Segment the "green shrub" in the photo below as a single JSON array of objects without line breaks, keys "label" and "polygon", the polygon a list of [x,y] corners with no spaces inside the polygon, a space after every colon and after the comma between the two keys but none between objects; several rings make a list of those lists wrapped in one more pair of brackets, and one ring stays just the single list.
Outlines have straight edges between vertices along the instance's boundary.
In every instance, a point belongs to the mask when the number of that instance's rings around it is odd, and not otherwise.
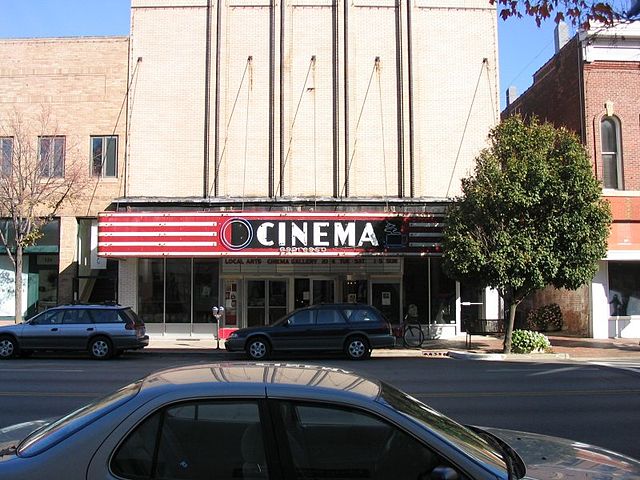
[{"label": "green shrub", "polygon": [[526,322],[527,328],[531,330],[544,332],[561,330],[563,321],[562,312],[559,305],[555,303],[545,305],[529,312]]},{"label": "green shrub", "polygon": [[544,334],[528,330],[514,330],[512,334],[512,342],[511,351],[514,353],[519,353],[544,352],[549,351],[551,347],[549,340]]}]

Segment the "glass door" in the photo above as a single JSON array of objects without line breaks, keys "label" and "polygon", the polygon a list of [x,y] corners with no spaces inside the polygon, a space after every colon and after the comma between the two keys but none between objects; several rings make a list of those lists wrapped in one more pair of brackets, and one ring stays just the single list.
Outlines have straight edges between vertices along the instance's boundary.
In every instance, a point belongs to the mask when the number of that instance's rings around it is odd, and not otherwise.
[{"label": "glass door", "polygon": [[247,326],[258,326],[273,323],[287,313],[287,280],[257,279],[252,280],[247,280],[247,296],[246,300],[247,310]]},{"label": "glass door", "polygon": [[483,298],[483,288],[471,285],[467,285],[460,283],[460,306],[462,330],[465,331],[465,325],[468,320],[472,322],[482,318]]},{"label": "glass door", "polygon": [[268,307],[268,316],[269,324],[273,323],[282,317],[287,313],[287,280],[267,280],[269,295],[267,309]]},{"label": "glass door", "polygon": [[344,280],[342,288],[342,301],[346,303],[353,303],[368,304],[368,280]]},{"label": "glass door", "polygon": [[391,324],[400,324],[400,310],[401,306],[400,295],[401,290],[399,281],[388,280],[390,281],[372,281],[371,285],[372,299],[372,305],[382,312]]},{"label": "glass door", "polygon": [[335,284],[334,280],[316,279],[312,279],[312,296],[313,304],[326,303],[334,303],[334,292]]},{"label": "glass door", "polygon": [[300,308],[321,303],[333,303],[335,300],[335,282],[333,279],[311,278],[294,278],[294,308]]},{"label": "glass door", "polygon": [[246,302],[247,308],[247,327],[258,326],[265,325],[266,313],[266,282],[263,280],[248,280],[246,292],[247,292]]}]

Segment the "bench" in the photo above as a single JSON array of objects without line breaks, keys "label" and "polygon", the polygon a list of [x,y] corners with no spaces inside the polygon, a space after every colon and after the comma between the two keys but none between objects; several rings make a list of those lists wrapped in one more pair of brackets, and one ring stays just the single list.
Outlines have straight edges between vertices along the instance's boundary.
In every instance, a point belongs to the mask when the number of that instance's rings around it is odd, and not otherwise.
[{"label": "bench", "polygon": [[472,335],[481,335],[502,336],[505,332],[505,323],[504,319],[472,319],[468,318],[463,320],[463,327],[466,333],[466,339],[465,346],[468,350],[472,345],[471,339]]}]

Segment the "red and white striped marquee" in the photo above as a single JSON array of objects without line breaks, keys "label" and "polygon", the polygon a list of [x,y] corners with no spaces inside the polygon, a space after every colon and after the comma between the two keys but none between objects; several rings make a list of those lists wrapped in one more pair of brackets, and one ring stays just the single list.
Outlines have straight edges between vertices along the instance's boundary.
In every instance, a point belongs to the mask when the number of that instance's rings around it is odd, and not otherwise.
[{"label": "red and white striped marquee", "polygon": [[344,213],[252,212],[218,213],[202,212],[102,212],[98,218],[98,255],[105,257],[211,257],[234,256],[238,257],[257,256],[345,256],[398,254],[409,255],[439,255],[444,216],[431,214]]}]

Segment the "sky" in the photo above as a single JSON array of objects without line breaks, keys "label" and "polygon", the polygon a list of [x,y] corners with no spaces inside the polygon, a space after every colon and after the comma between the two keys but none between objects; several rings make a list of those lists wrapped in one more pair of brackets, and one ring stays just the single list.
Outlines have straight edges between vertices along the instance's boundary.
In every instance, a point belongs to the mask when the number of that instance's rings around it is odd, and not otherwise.
[{"label": "sky", "polygon": [[[76,36],[128,35],[130,22],[130,0],[0,0],[0,38],[58,37]],[[500,85],[501,109],[505,107],[505,90],[512,85],[516,87],[518,95],[524,92],[532,83],[532,76],[554,53],[554,37],[553,32],[555,25],[551,20],[543,24],[539,29],[531,18],[516,19],[512,18],[505,21],[498,18]]]}]

